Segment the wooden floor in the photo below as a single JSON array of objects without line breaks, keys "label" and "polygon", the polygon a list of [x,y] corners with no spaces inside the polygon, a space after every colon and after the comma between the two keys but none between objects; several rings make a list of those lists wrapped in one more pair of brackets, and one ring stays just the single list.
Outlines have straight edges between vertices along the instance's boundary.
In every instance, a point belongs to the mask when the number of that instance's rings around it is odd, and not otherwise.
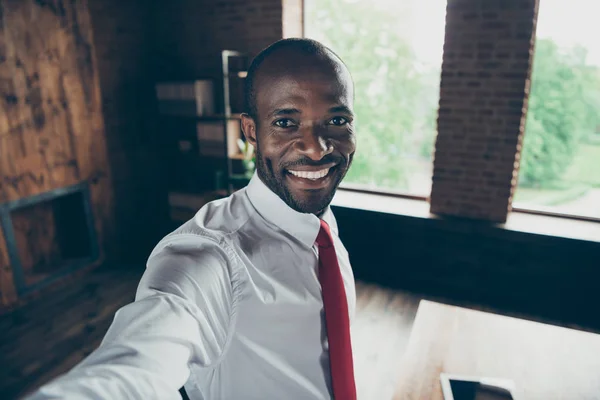
[{"label": "wooden floor", "polygon": [[[132,300],[142,272],[97,270],[57,291],[48,292],[25,307],[0,318],[0,376],[0,399],[15,399],[70,369],[97,347],[111,322],[115,311]],[[360,399],[390,400],[395,381],[394,371],[407,343],[411,327],[416,314],[419,298],[411,294],[384,289],[377,286],[357,283],[357,312],[352,328],[356,365],[357,387]]]},{"label": "wooden floor", "polygon": [[[0,399],[5,400],[17,399],[55,377],[66,372],[89,354],[99,345],[117,310],[133,300],[137,285],[143,271],[104,269],[97,269],[59,288],[49,291],[23,307],[0,317]],[[420,300],[427,299],[490,312],[503,312],[474,304],[458,303],[439,298],[383,288],[378,286],[359,282],[357,286],[357,311],[352,326],[352,332],[358,395],[361,400],[387,400],[392,398],[398,376],[398,368],[407,345]],[[528,318],[524,315],[511,315],[515,317]]]},{"label": "wooden floor", "polygon": [[18,398],[53,378],[69,370],[97,347],[108,328],[116,311],[122,306],[133,300],[141,272],[106,270],[98,269],[55,290],[48,291],[27,305],[8,314],[0,317],[0,388],[0,399],[6,400]]},{"label": "wooden floor", "polygon": [[352,325],[352,335],[355,365],[355,373],[358,398],[366,400],[388,400],[392,398],[398,376],[397,371],[401,358],[406,348],[421,297],[406,292],[394,291],[369,284],[357,283],[357,309],[355,320]]}]

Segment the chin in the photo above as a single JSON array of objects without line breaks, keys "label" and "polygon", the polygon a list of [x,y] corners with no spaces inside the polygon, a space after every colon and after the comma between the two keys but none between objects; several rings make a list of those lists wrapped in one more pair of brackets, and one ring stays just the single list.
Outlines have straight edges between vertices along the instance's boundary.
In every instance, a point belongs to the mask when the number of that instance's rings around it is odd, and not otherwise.
[{"label": "chin", "polygon": [[284,172],[282,182],[284,189],[286,202],[290,207],[299,212],[306,213],[318,214],[329,206],[341,181],[345,174],[345,169],[338,166],[332,169],[330,174],[319,180],[307,182],[307,180],[303,180]]},{"label": "chin", "polygon": [[334,195],[329,195],[326,197],[321,197],[317,199],[296,198],[294,202],[294,209],[299,212],[303,213],[318,214],[328,207]]},{"label": "chin", "polygon": [[337,185],[331,185],[333,186],[320,189],[310,190],[295,190],[287,185],[286,190],[288,194],[286,203],[295,210],[302,213],[307,213],[318,214],[329,206],[336,192]]}]

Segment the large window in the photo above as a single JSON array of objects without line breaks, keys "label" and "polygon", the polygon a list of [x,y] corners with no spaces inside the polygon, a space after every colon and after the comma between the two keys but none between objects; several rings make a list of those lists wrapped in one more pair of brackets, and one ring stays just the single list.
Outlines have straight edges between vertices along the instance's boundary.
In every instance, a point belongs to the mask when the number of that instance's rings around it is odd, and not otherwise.
[{"label": "large window", "polygon": [[305,0],[305,36],[318,40],[332,48],[348,65],[355,81],[358,149],[353,165],[344,183],[376,190],[400,192],[407,194],[426,197],[431,191],[432,154],[435,137],[444,36],[446,0]]},{"label": "large window", "polygon": [[600,46],[598,30],[598,5],[588,0],[541,0],[540,4],[529,101],[518,185],[513,206],[545,211],[600,218]]}]

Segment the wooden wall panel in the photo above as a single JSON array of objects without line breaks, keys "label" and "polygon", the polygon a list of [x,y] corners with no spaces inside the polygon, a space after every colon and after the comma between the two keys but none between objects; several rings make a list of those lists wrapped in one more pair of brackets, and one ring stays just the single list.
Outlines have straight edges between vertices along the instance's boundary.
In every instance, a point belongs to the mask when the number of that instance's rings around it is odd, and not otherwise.
[{"label": "wooden wall panel", "polygon": [[14,303],[17,299],[16,291],[14,287],[12,270],[9,264],[8,255],[5,248],[3,247],[4,241],[4,237],[1,227],[0,230],[0,310],[3,303],[6,305]]},{"label": "wooden wall panel", "polygon": [[13,226],[15,238],[19,251],[19,257],[27,286],[36,283],[36,281],[44,278],[51,273],[54,266],[60,265],[61,261],[61,252],[53,207],[51,202],[46,202],[33,207],[29,207],[15,211],[12,215]]},{"label": "wooden wall panel", "polygon": [[[111,219],[112,201],[105,143],[104,123],[101,111],[101,99],[92,39],[92,30],[87,1],[67,2],[60,0],[0,0],[0,203],[14,200],[84,181],[89,181],[96,228],[101,233]],[[6,275],[6,257],[0,257],[0,274]],[[3,239],[0,243],[0,254],[7,253]]]}]

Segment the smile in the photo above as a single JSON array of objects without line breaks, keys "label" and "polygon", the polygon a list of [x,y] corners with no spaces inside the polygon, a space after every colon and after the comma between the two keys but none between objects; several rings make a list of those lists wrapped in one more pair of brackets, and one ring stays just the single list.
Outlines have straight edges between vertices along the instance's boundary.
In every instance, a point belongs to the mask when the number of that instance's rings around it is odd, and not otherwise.
[{"label": "smile", "polygon": [[289,173],[297,177],[307,179],[313,180],[317,180],[326,177],[329,172],[331,168],[321,169],[323,170],[313,171],[302,171],[288,170]]}]

